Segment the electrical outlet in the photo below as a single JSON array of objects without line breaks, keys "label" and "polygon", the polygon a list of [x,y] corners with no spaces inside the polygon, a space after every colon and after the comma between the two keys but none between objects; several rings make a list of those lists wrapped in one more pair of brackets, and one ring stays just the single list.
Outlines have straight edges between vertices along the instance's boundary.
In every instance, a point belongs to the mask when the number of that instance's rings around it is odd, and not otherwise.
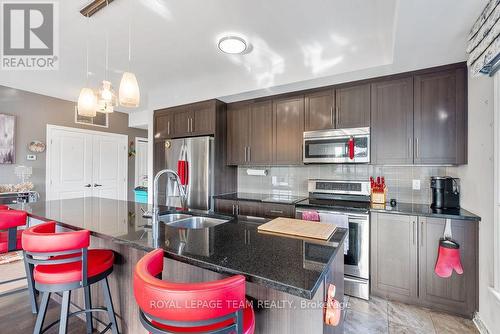
[{"label": "electrical outlet", "polygon": [[412,184],[412,189],[415,190],[420,190],[420,180],[416,179],[413,179]]},{"label": "electrical outlet", "polygon": [[36,155],[27,155],[26,158],[27,160],[32,161],[36,160]]}]

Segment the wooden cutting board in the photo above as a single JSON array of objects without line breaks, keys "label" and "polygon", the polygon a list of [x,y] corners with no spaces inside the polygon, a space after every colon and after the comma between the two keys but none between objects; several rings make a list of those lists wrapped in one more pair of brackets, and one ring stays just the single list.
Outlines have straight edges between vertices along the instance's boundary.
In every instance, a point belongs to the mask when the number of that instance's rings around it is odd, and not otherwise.
[{"label": "wooden cutting board", "polygon": [[333,224],[329,224],[288,218],[284,218],[280,217],[259,226],[257,230],[264,232],[289,235],[315,239],[328,240],[334,232],[337,226]]}]

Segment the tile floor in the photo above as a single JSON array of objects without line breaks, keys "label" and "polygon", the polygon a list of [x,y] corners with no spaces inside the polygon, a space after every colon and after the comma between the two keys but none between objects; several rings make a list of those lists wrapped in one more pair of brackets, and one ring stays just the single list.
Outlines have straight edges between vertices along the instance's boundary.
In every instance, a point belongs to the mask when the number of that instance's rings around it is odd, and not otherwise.
[{"label": "tile floor", "polygon": [[479,333],[475,326],[471,320],[458,317],[434,311],[428,309],[382,299],[373,296],[370,301],[366,301],[356,298],[346,296],[346,300],[348,309],[345,315],[345,334],[415,334],[474,334]]}]

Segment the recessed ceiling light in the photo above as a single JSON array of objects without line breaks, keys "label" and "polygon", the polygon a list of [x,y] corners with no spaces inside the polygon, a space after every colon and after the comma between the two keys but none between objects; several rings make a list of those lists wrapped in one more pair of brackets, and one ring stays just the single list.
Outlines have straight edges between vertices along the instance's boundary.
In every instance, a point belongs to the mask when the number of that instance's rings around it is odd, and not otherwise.
[{"label": "recessed ceiling light", "polygon": [[242,38],[237,36],[227,36],[222,38],[221,38],[218,43],[218,48],[223,52],[229,54],[240,54],[246,51],[247,49],[247,45],[246,41]]}]

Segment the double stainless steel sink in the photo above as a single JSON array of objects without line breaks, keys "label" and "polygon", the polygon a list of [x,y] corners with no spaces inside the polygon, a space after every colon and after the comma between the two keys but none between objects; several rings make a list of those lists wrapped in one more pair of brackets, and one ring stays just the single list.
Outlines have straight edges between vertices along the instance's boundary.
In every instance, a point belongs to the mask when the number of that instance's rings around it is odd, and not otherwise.
[{"label": "double stainless steel sink", "polygon": [[221,224],[228,222],[230,220],[219,219],[210,217],[198,216],[194,216],[187,214],[166,214],[159,217],[159,220],[164,223],[168,226],[180,228],[193,229],[200,229],[214,227]]}]

